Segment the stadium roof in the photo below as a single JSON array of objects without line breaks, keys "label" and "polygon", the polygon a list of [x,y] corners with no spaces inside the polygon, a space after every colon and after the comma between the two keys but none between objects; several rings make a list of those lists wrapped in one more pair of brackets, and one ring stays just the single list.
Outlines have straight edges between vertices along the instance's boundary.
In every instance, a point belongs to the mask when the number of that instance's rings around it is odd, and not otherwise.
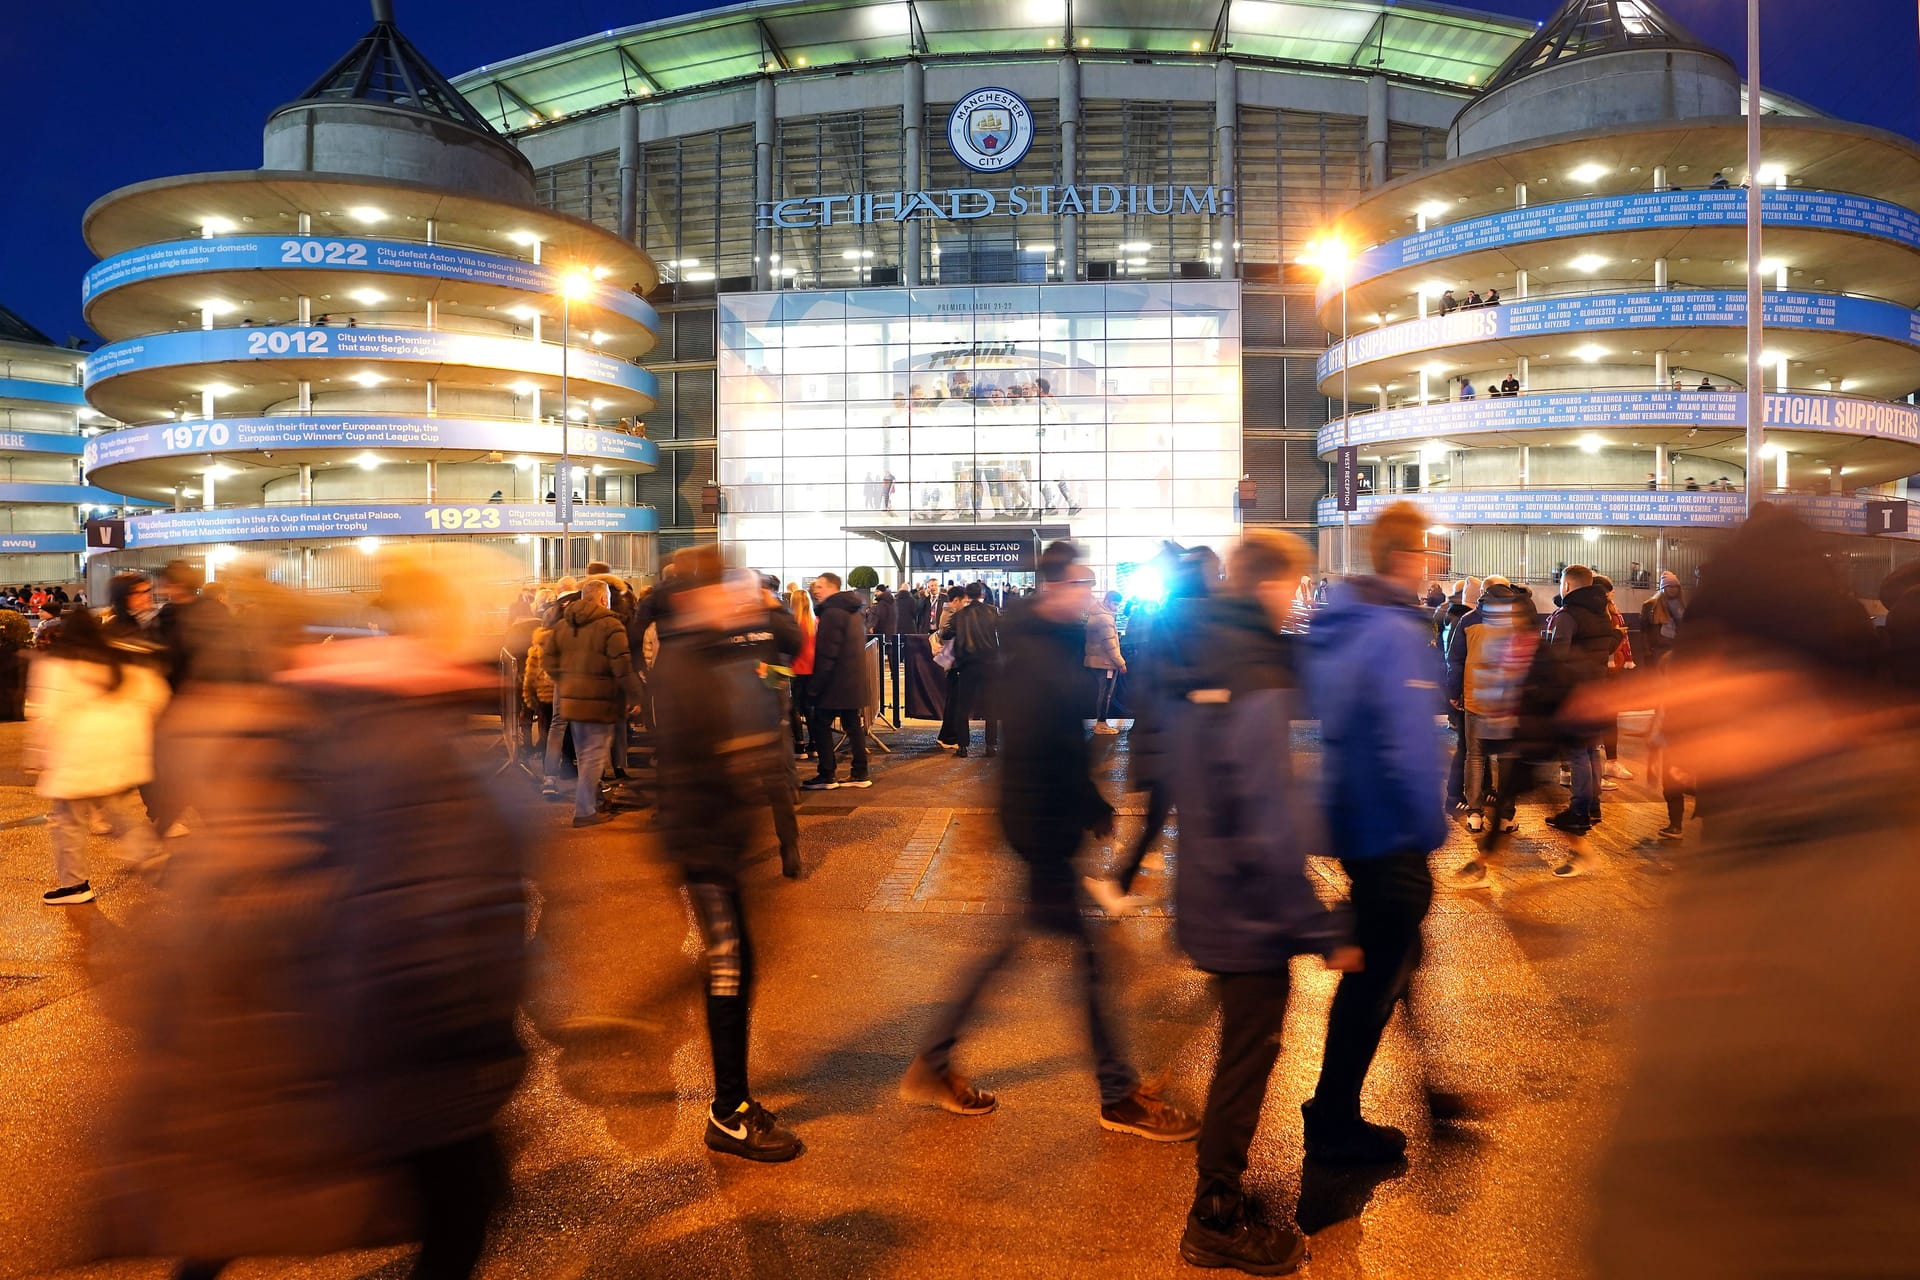
[{"label": "stadium roof", "polygon": [[51,346],[57,345],[49,337],[5,306],[0,305],[0,340]]},{"label": "stadium roof", "polygon": [[1071,48],[1087,56],[1160,55],[1173,59],[1220,55],[1326,71],[1386,75],[1468,93],[1483,83],[1534,33],[1537,24],[1438,3],[1372,0],[756,0],[610,31],[480,68],[453,79],[466,99],[503,132],[518,132],[625,100],[715,85],[768,71],[803,72],[904,59],[975,55],[1038,56]]},{"label": "stadium roof", "polygon": [[1725,56],[1701,42],[1651,0],[1569,0],[1509,57],[1484,86],[1488,90],[1499,88],[1540,70],[1572,60],[1638,50],[1689,49]]},{"label": "stadium roof", "polygon": [[375,25],[296,100],[279,110],[321,102],[362,102],[434,116],[492,135],[495,129],[485,115],[475,110],[393,23],[390,0],[374,0]]}]

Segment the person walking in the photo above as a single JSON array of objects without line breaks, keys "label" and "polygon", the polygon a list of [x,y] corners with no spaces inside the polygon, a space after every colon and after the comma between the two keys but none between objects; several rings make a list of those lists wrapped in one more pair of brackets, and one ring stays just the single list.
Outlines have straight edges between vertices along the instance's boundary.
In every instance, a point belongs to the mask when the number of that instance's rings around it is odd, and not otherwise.
[{"label": "person walking", "polygon": [[1095,693],[1093,703],[1094,733],[1098,735],[1116,735],[1120,730],[1108,720],[1117,679],[1126,672],[1127,666],[1120,644],[1115,612],[1121,600],[1119,592],[1107,592],[1104,597],[1096,596],[1087,618],[1084,664],[1093,674]]},{"label": "person walking", "polygon": [[[1114,813],[1094,783],[1080,689],[1075,680],[1084,652],[1084,621],[1094,577],[1071,543],[1057,542],[1044,549],[1037,566],[1037,595],[1011,610],[1002,629],[1004,672],[1004,758],[999,779],[1001,821],[1007,840],[1025,868],[1029,896],[1026,924],[1071,940],[1099,1083],[1101,1127],[1160,1141],[1185,1141],[1198,1134],[1199,1122],[1145,1085],[1118,1047],[1110,1025],[1103,966],[1079,909],[1074,860],[1087,833],[1109,833]],[[953,1070],[952,1056],[966,1022],[989,981],[1012,957],[1024,928],[1017,920],[997,947],[977,963],[941,1009],[901,1084],[901,1097],[963,1115],[982,1115],[995,1109],[996,1099]]]},{"label": "person walking", "polygon": [[811,595],[796,586],[785,593],[785,602],[799,629],[801,638],[791,666],[793,675],[790,722],[795,757],[811,759],[817,755],[817,749],[811,738],[808,723],[811,678],[814,668],[818,624]]},{"label": "person walking", "polygon": [[1678,576],[1671,571],[1663,571],[1660,576],[1660,590],[1643,602],[1640,610],[1646,655],[1642,661],[1648,667],[1657,667],[1675,648],[1688,607]]},{"label": "person walking", "polygon": [[985,754],[990,758],[998,754],[999,718],[994,702],[994,684],[1000,656],[1000,611],[987,599],[984,584],[976,581],[966,588],[965,605],[953,613],[941,638],[953,641],[955,701],[950,716],[956,758],[967,758],[971,746],[971,720],[977,712],[984,721]]},{"label": "person walking", "polygon": [[[1517,778],[1507,776],[1516,766],[1509,749],[1516,735],[1522,692],[1539,640],[1539,619],[1530,594],[1498,576],[1485,582],[1478,606],[1456,629],[1448,660],[1449,699],[1464,713],[1466,740],[1465,793],[1468,809],[1465,826],[1472,835],[1503,834],[1512,816],[1511,803]],[[1477,887],[1486,883],[1486,862],[1477,854],[1456,870],[1453,881],[1460,887]]]},{"label": "person walking", "polygon": [[750,581],[728,582],[717,545],[705,544],[680,552],[669,634],[662,638],[655,703],[661,731],[660,827],[667,854],[680,866],[685,888],[701,929],[706,969],[705,1011],[715,1093],[704,1130],[704,1143],[712,1151],[758,1162],[784,1162],[803,1154],[803,1142],[753,1097],[749,1080],[749,1023],[755,976],[754,951],[738,880],[752,844],[753,816],[765,803],[766,779],[785,772],[783,735],[773,697],[758,677],[750,648],[731,642],[731,633],[755,621],[764,607]]},{"label": "person walking", "polygon": [[64,616],[30,666],[25,711],[29,722],[23,760],[37,793],[51,802],[48,820],[52,842],[55,886],[41,895],[43,903],[56,907],[94,901],[86,851],[87,840],[97,824],[124,842],[124,852],[137,867],[160,856],[159,836],[141,808],[135,789],[153,782],[154,725],[170,697],[156,649],[133,636],[112,637],[88,609],[73,609]]},{"label": "person walking", "polygon": [[945,673],[941,728],[936,737],[936,744],[945,750],[958,751],[963,737],[970,737],[970,729],[965,729],[958,720],[960,710],[959,675],[956,668],[951,626],[954,616],[969,604],[964,587],[952,586],[943,595],[934,598],[939,601],[934,616],[938,619],[931,633],[931,643],[936,656],[936,665],[943,665]]},{"label": "person walking", "polygon": [[[1562,575],[1561,607],[1549,618],[1545,639],[1546,659],[1559,669],[1560,708],[1564,711],[1568,699],[1580,689],[1596,685],[1606,678],[1608,662],[1625,634],[1612,623],[1607,606],[1607,594],[1587,565],[1568,565]],[[1547,825],[1576,838],[1586,835],[1600,819],[1600,785],[1603,777],[1602,742],[1605,727],[1600,724],[1569,724],[1562,720],[1560,730],[1570,777],[1570,801],[1564,810],[1546,819]],[[1563,877],[1578,874],[1582,868],[1577,847],[1554,873]]]},{"label": "person walking", "polygon": [[1294,580],[1310,553],[1298,537],[1270,531],[1250,531],[1226,556],[1226,594],[1208,603],[1197,640],[1187,713],[1174,725],[1172,782],[1182,821],[1176,891],[1178,943],[1210,978],[1221,1008],[1220,1042],[1198,1136],[1196,1188],[1179,1246],[1182,1259],[1195,1266],[1233,1268],[1259,1275],[1283,1274],[1301,1261],[1305,1246],[1298,1232],[1272,1221],[1241,1182],[1277,1057],[1289,995],[1289,962],[1295,954],[1319,954],[1337,971],[1357,971],[1362,963],[1346,914],[1323,908],[1307,876],[1305,844],[1297,837],[1291,722],[1298,713],[1297,637],[1283,633],[1292,621]]},{"label": "person walking", "polygon": [[[842,579],[830,571],[815,578],[809,588],[818,613],[813,672],[808,684],[810,734],[818,757],[818,773],[801,784],[805,790],[830,790],[840,786],[863,789],[871,787],[863,712],[869,698],[869,678],[866,653],[866,633],[862,618],[864,602],[857,592],[842,589]],[[833,732],[836,721],[845,732],[851,755],[851,776],[844,784],[836,781],[837,763]]]},{"label": "person walking", "polygon": [[[602,579],[588,579],[580,585],[578,598],[561,608],[552,628],[550,659],[554,664],[558,719],[565,721],[574,741],[577,772],[573,820],[574,827],[600,825],[613,817],[599,803],[601,777],[609,763],[614,723],[628,701],[638,702],[645,692],[633,668],[625,623],[609,609],[609,585]],[[551,742],[546,753],[547,786],[554,786],[559,753]]]},{"label": "person walking", "polygon": [[[753,608],[742,607],[742,616],[728,636],[735,645],[744,648],[755,664],[756,673],[774,699],[774,722],[784,733],[791,720],[791,663],[804,641],[802,630],[774,592],[756,577],[751,587],[755,602]],[[765,797],[776,833],[783,876],[797,880],[802,870],[796,809],[798,778],[791,753],[782,752],[784,767],[764,776]]]},{"label": "person walking", "polygon": [[1342,975],[1329,1012],[1324,1057],[1314,1096],[1304,1106],[1306,1155],[1328,1164],[1386,1164],[1403,1156],[1406,1138],[1399,1129],[1361,1118],[1360,1092],[1394,1005],[1408,990],[1421,956],[1421,927],[1433,894],[1427,854],[1447,839],[1441,795],[1446,769],[1434,723],[1444,706],[1430,623],[1413,604],[1433,554],[1425,549],[1425,531],[1434,522],[1416,505],[1401,501],[1378,514],[1369,533],[1374,574],[1336,583],[1308,638],[1309,699],[1323,727],[1322,789],[1331,850],[1349,876],[1355,940],[1365,956],[1364,969]]}]

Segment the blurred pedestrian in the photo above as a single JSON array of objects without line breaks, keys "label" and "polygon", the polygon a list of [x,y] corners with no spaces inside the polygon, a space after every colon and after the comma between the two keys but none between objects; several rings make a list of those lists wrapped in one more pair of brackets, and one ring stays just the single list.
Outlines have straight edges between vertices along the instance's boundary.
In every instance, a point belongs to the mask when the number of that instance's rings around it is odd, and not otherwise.
[{"label": "blurred pedestrian", "polygon": [[1120,592],[1111,592],[1096,597],[1088,613],[1084,665],[1092,672],[1095,689],[1093,704],[1093,733],[1101,735],[1116,735],[1120,729],[1109,721],[1109,714],[1118,678],[1126,672],[1127,665],[1121,649],[1115,614],[1121,600]]},{"label": "blurred pedestrian", "polygon": [[1199,1134],[1196,1189],[1180,1245],[1181,1257],[1195,1266],[1235,1268],[1263,1276],[1289,1271],[1305,1252],[1300,1234],[1270,1220],[1242,1183],[1277,1055],[1289,994],[1289,962],[1295,954],[1320,954],[1332,968],[1355,972],[1362,963],[1345,915],[1324,909],[1309,882],[1296,804],[1291,721],[1303,710],[1298,706],[1296,637],[1283,633],[1293,618],[1295,577],[1310,555],[1301,539],[1278,532],[1251,531],[1227,555],[1226,595],[1207,604],[1196,645],[1187,713],[1175,723],[1172,776],[1175,798],[1183,817],[1177,890],[1177,940],[1199,968],[1210,974],[1221,1008],[1220,1042]]},{"label": "blurred pedestrian", "polygon": [[1342,975],[1329,1013],[1323,1062],[1314,1097],[1303,1106],[1307,1156],[1330,1165],[1394,1162],[1404,1154],[1406,1136],[1397,1128],[1368,1122],[1361,1117],[1360,1092],[1394,1005],[1408,990],[1421,956],[1421,927],[1433,893],[1427,854],[1447,839],[1442,790],[1446,771],[1434,722],[1444,706],[1430,628],[1413,602],[1435,553],[1425,550],[1426,513],[1402,501],[1379,513],[1369,531],[1374,574],[1336,583],[1308,638],[1309,698],[1322,725],[1324,803],[1331,848],[1348,875],[1356,941],[1365,956],[1364,969]]},{"label": "blurred pedestrian", "polygon": [[[871,788],[864,713],[871,691],[863,614],[864,602],[857,591],[843,590],[840,576],[829,571],[816,577],[809,587],[818,615],[813,672],[808,684],[810,735],[819,760],[817,774],[800,784],[806,790],[828,790],[842,786],[859,789]],[[838,781],[833,728],[837,722],[844,730],[851,757],[850,778],[844,783]]]},{"label": "blurred pedestrian", "polygon": [[[1113,811],[1094,784],[1078,674],[1084,651],[1084,622],[1094,578],[1071,543],[1055,542],[1042,553],[1036,571],[1041,585],[1035,596],[1010,612],[1002,629],[1005,687],[1004,758],[1000,774],[1001,820],[1008,841],[1026,869],[1029,895],[1026,923],[1071,941],[1096,1064],[1101,1127],[1161,1141],[1188,1140],[1199,1131],[1198,1121],[1145,1086],[1118,1047],[1110,1027],[1103,967],[1079,908],[1074,860],[1088,831],[1101,836],[1111,831]],[[977,1115],[994,1110],[996,1099],[953,1070],[952,1056],[964,1026],[987,984],[1017,950],[1024,927],[1016,920],[999,945],[975,964],[937,1016],[901,1085],[902,1097],[960,1114]]]},{"label": "blurred pedestrian", "polygon": [[[1570,774],[1570,798],[1566,808],[1546,820],[1548,825],[1576,838],[1585,836],[1600,819],[1600,795],[1603,772],[1602,744],[1605,724],[1573,719],[1566,714],[1566,705],[1574,693],[1606,680],[1609,660],[1624,638],[1624,631],[1616,627],[1608,610],[1607,592],[1589,566],[1567,565],[1561,579],[1560,608],[1549,618],[1541,660],[1558,664],[1564,695],[1561,731],[1564,755]],[[1577,844],[1554,873],[1563,876],[1578,874],[1582,867]]]},{"label": "blurred pedestrian", "polygon": [[[586,827],[612,820],[600,800],[600,785],[609,761],[614,724],[628,700],[639,701],[644,691],[633,669],[625,626],[609,607],[609,585],[597,577],[582,582],[577,599],[561,608],[552,628],[550,661],[556,686],[556,718],[564,719],[574,742],[577,772],[573,826]],[[551,744],[546,754],[547,775],[542,786],[555,788],[558,753]]]},{"label": "blurred pedestrian", "polygon": [[[756,673],[775,700],[774,723],[784,730],[791,716],[791,665],[805,641],[801,628],[776,594],[761,579],[741,584],[740,591],[750,597],[753,603],[741,607],[741,617],[729,634],[734,644],[744,648],[755,663]],[[783,875],[798,879],[802,870],[796,807],[798,779],[791,752],[779,752],[782,768],[768,771],[764,779],[765,797],[776,832]]]},{"label": "blurred pedestrian", "polygon": [[1660,574],[1660,590],[1641,604],[1641,632],[1646,648],[1643,664],[1650,667],[1657,666],[1674,648],[1687,612],[1687,605],[1678,576],[1669,570]]},{"label": "blurred pedestrian", "polygon": [[[1540,637],[1539,617],[1530,594],[1500,577],[1489,577],[1483,586],[1478,607],[1456,627],[1448,659],[1449,699],[1465,714],[1465,766],[1466,828],[1470,834],[1503,834],[1513,815],[1511,804],[1516,777],[1507,776],[1518,766],[1510,748],[1516,735],[1522,694]],[[1478,887],[1486,883],[1486,862],[1477,853],[1453,873],[1458,887]]]}]

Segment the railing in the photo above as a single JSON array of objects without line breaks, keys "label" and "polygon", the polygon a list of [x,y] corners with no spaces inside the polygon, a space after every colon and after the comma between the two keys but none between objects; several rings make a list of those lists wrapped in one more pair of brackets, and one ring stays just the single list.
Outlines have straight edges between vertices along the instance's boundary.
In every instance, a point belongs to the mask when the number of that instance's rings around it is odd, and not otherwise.
[{"label": "railing", "polygon": [[[1385,406],[1354,404],[1346,418],[1356,419],[1376,413],[1453,404],[1478,404],[1502,399],[1544,396],[1623,392],[1662,392],[1670,394],[1713,393],[1745,395],[1745,387],[1730,382],[1714,385],[1710,391],[1685,382],[1677,388],[1669,383],[1636,383],[1546,387],[1490,396],[1476,384],[1476,395],[1470,400],[1452,398],[1450,392],[1459,382],[1458,376],[1449,375],[1439,381],[1435,392],[1425,402],[1414,396]],[[1884,401],[1843,390],[1790,386],[1766,389],[1765,394],[1786,394],[1863,400],[1877,403],[1906,404],[1902,401]],[[1577,428],[1554,428],[1567,430],[1604,428],[1607,424],[1584,424]],[[1335,414],[1328,422],[1337,424],[1343,416]],[[1728,426],[1726,430],[1740,430],[1739,426]]]}]

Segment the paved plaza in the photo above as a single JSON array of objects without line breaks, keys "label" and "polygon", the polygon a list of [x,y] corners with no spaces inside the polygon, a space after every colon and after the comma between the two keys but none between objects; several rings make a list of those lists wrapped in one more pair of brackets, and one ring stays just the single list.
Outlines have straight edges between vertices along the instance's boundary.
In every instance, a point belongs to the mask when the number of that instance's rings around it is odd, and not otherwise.
[{"label": "paved plaza", "polygon": [[[757,1166],[710,1155],[699,1140],[710,1081],[698,999],[698,935],[645,813],[577,832],[549,805],[553,838],[538,855],[536,984],[522,1022],[531,1068],[503,1118],[515,1185],[479,1274],[488,1277],[1139,1277],[1189,1274],[1175,1248],[1192,1188],[1194,1149],[1104,1132],[1063,942],[1032,939],[990,993],[958,1065],[1001,1098],[993,1115],[968,1119],[901,1103],[894,1090],[931,1010],[967,962],[1016,922],[1018,872],[998,838],[987,759],[953,760],[933,747],[930,724],[890,735],[871,790],[809,794],[802,809],[806,879],[782,881],[771,842],[746,882],[761,967],[753,1041],[756,1093],[804,1136],[808,1153],[788,1166]],[[1294,1003],[1252,1163],[1258,1189],[1312,1234],[1306,1277],[1579,1277],[1588,1183],[1618,1097],[1634,990],[1654,945],[1666,878],[1692,845],[1656,845],[1664,810],[1645,786],[1639,742],[1628,739],[1624,756],[1640,776],[1610,794],[1593,875],[1560,882],[1547,869],[1562,845],[1532,805],[1485,891],[1440,890],[1428,927],[1429,963],[1414,1006],[1439,1086],[1488,1094],[1498,1107],[1484,1120],[1435,1135],[1423,1118],[1421,1057],[1403,1017],[1390,1029],[1368,1091],[1369,1112],[1409,1130],[1409,1165],[1380,1177],[1302,1168],[1299,1104],[1311,1090],[1333,978],[1314,961],[1296,961]],[[113,1020],[112,975],[140,962],[141,939],[125,927],[149,889],[123,874],[101,874],[98,905],[53,911],[37,901],[50,873],[47,833],[18,764],[22,725],[0,725],[0,1190],[0,1274],[128,1280],[167,1275],[160,1263],[75,1266],[85,1146],[111,1102],[127,1039]],[[1114,965],[1127,1046],[1144,1074],[1164,1073],[1171,1098],[1198,1108],[1212,1058],[1214,1025],[1206,981],[1175,951],[1167,912],[1098,927]],[[313,1260],[253,1260],[232,1276],[404,1277],[409,1254],[394,1249]],[[1121,808],[1118,840],[1138,831],[1141,797],[1122,792],[1127,738],[1105,739],[1102,785]],[[1165,902],[1176,858],[1146,875],[1143,892]],[[1459,833],[1433,863],[1441,873],[1466,856]],[[1328,893],[1338,892],[1338,867],[1322,864]]]}]

